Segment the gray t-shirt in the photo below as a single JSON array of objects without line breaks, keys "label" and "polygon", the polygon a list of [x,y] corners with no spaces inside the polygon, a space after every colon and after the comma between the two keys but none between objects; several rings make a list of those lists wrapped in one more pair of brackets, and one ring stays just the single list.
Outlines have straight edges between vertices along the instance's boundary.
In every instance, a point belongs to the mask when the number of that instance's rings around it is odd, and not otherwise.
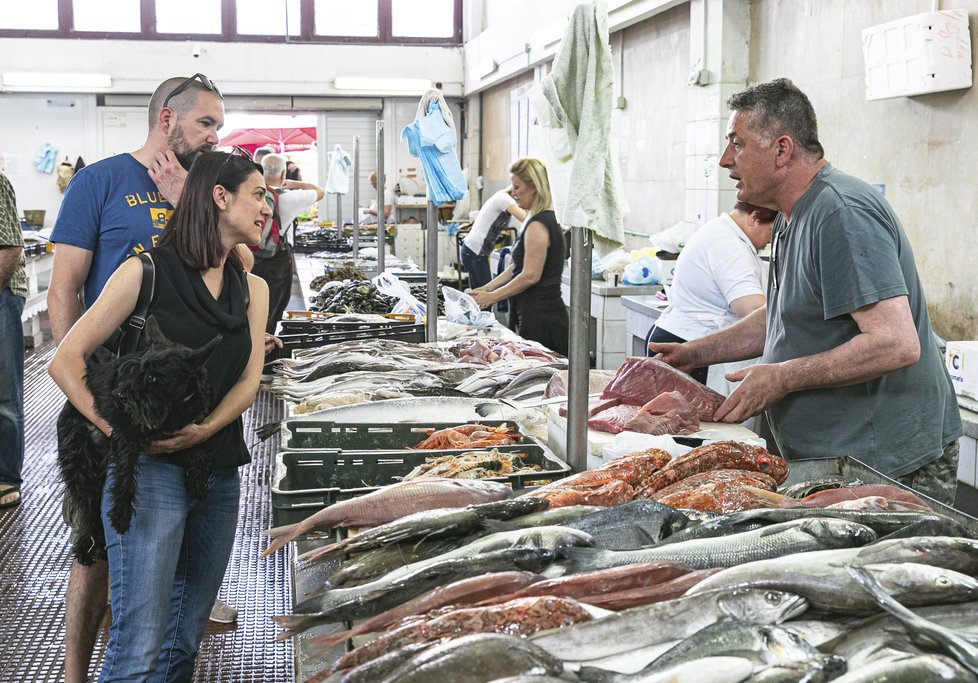
[{"label": "gray t-shirt", "polygon": [[828,351],[852,339],[860,330],[849,314],[862,307],[895,296],[907,295],[920,342],[921,356],[917,363],[870,381],[844,387],[794,392],[768,410],[782,454],[791,459],[851,456],[892,477],[904,475],[940,457],[943,446],[962,435],[960,415],[949,378],[933,334],[911,247],[895,214],[880,194],[868,184],[825,165],[793,208],[790,226],[780,214],[774,225],[775,241],[768,288],[767,333],[763,362],[779,362]]}]

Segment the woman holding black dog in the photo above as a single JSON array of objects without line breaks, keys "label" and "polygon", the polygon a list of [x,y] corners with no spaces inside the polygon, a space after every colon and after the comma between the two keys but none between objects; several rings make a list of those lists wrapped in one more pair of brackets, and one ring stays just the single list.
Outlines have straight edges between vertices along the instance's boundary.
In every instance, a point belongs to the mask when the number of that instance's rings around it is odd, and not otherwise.
[{"label": "woman holding black dog", "polygon": [[[239,467],[251,460],[243,436],[241,415],[255,400],[262,368],[268,293],[264,280],[242,272],[235,245],[256,245],[269,214],[261,167],[240,156],[213,152],[200,155],[190,170],[180,202],[151,255],[155,265],[155,287],[149,310],[167,339],[197,350],[220,335],[220,341],[204,363],[211,386],[210,409],[205,418],[153,443],[139,458],[134,512],[128,531],[119,534],[108,519],[113,471],[110,466],[102,497],[102,518],[109,563],[112,622],[100,681],[189,681],[211,607],[218,592],[232,548],[238,513]],[[135,310],[143,273],[139,259],[129,259],[115,272],[95,304],[76,323],[60,345],[49,370],[72,404],[107,436],[114,428],[96,413],[85,379],[86,361]],[[205,498],[197,500],[187,493],[180,451],[203,444],[208,455],[210,469]],[[167,392],[163,385],[143,389],[161,399]]]}]

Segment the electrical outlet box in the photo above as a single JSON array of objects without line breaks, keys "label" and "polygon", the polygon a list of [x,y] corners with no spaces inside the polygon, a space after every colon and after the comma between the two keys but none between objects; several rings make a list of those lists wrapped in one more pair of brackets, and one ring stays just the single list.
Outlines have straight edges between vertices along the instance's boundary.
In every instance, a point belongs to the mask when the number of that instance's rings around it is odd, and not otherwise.
[{"label": "electrical outlet box", "polygon": [[923,13],[864,29],[862,34],[865,65],[866,99],[872,100],[915,95],[972,87],[972,68],[971,45],[967,10],[957,9]]}]

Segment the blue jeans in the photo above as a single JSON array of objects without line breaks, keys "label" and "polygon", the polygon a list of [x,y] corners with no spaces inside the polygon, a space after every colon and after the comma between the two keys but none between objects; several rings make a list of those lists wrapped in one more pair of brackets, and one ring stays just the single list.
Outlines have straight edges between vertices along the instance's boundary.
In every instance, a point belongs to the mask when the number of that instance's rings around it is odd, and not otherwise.
[{"label": "blue jeans", "polygon": [[492,278],[488,256],[480,256],[463,244],[461,247],[461,258],[464,268],[468,274],[469,284],[470,288],[475,289],[489,283]]},{"label": "blue jeans", "polygon": [[21,477],[24,449],[24,339],[22,317],[25,299],[12,293],[8,287],[0,291],[0,484],[19,486],[22,481]]},{"label": "blue jeans", "polygon": [[202,500],[191,499],[184,486],[184,467],[168,461],[167,456],[140,455],[135,511],[128,532],[119,535],[108,521],[109,493],[113,475],[111,467],[103,490],[102,515],[108,557],[112,616],[107,649],[99,681],[139,681],[172,682],[191,681],[197,654],[211,608],[219,590],[232,549],[238,515],[239,477],[238,469],[219,469],[210,475],[207,496]]}]

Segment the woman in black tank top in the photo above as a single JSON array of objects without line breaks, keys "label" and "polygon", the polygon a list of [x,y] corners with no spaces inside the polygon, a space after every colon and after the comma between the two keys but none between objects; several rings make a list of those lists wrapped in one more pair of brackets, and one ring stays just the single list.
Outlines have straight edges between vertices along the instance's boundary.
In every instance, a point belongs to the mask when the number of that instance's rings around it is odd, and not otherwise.
[{"label": "woman in black tank top", "polygon": [[[198,647],[231,552],[237,521],[240,488],[238,467],[250,459],[243,435],[241,414],[255,400],[261,373],[269,289],[259,277],[243,276],[236,245],[257,243],[270,212],[265,201],[266,190],[260,167],[243,157],[213,152],[199,156],[191,168],[176,209],[151,256],[155,265],[155,284],[149,310],[167,339],[196,349],[221,336],[205,364],[211,387],[208,415],[149,445],[147,453],[140,454],[135,482],[135,504],[128,531],[120,534],[107,518],[115,469],[110,465],[102,495],[102,518],[112,598],[112,620],[102,676],[112,680],[134,680],[146,671],[161,680],[191,680]],[[49,371],[74,406],[101,431],[110,436],[114,428],[93,410],[93,398],[84,381],[87,360],[134,311],[142,279],[140,259],[129,259],[113,274],[98,299],[79,320],[60,344]],[[209,474],[203,499],[191,497],[185,488],[181,451],[204,443]],[[146,391],[165,392],[166,388],[151,386]]]},{"label": "woman in black tank top", "polygon": [[521,158],[510,167],[514,195],[519,206],[530,214],[513,250],[513,262],[504,272],[484,286],[471,291],[472,296],[483,309],[507,298],[511,298],[510,327],[525,339],[536,341],[565,356],[568,350],[568,314],[560,293],[565,251],[563,234],[552,207],[552,199],[546,169],[538,159]]}]

